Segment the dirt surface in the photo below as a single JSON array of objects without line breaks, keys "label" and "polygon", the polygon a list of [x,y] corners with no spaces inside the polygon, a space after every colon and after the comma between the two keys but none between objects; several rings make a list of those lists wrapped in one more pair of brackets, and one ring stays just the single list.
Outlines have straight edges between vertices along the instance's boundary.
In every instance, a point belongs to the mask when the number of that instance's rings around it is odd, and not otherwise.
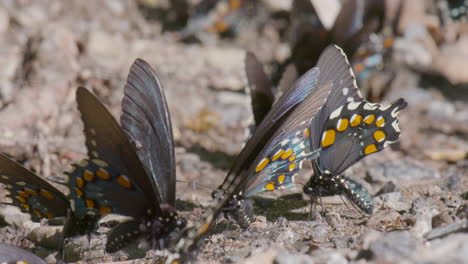
[{"label": "dirt surface", "polygon": [[[82,127],[75,103],[75,90],[81,85],[91,89],[118,118],[124,83],[131,63],[137,58],[145,59],[155,68],[164,87],[170,110],[176,143],[177,175],[177,195],[182,213],[191,222],[197,221],[211,200],[210,194],[223,180],[233,160],[245,142],[252,119],[249,96],[244,91],[245,81],[243,66],[245,50],[253,51],[270,71],[272,62],[284,59],[289,49],[288,44],[270,23],[263,23],[261,28],[255,21],[241,27],[235,37],[223,38],[213,34],[204,35],[202,42],[189,44],[178,41],[174,32],[164,31],[160,21],[146,19],[134,1],[107,0],[97,1],[21,0],[0,0],[0,152],[8,154],[41,176],[62,176],[62,171],[86,155]],[[383,100],[386,104],[402,96],[410,105],[400,113],[401,140],[389,148],[354,165],[345,173],[376,195],[373,216],[364,216],[348,202],[337,196],[322,198],[323,213],[310,214],[310,206],[300,184],[294,189],[265,194],[255,200],[256,221],[245,231],[223,219],[199,250],[198,263],[232,262],[237,263],[459,263],[468,259],[467,217],[468,213],[468,99],[468,75],[465,57],[468,53],[466,28],[459,26],[439,30],[448,36],[440,43],[428,32],[415,36],[410,34],[411,25],[431,25],[433,17],[403,15],[400,36],[397,40],[391,84]],[[53,262],[54,251],[46,248],[51,239],[38,238],[37,226],[18,211],[7,206],[0,206],[1,222],[0,241],[28,248]],[[139,258],[143,260],[146,251],[133,247],[114,254],[103,254],[104,236],[95,235],[90,246],[85,242],[73,254],[84,262],[99,263]],[[437,236],[432,233],[448,226],[455,228],[454,234]],[[311,167],[306,166],[297,182],[306,183]],[[450,38],[451,31],[458,32],[457,38]],[[0,189],[0,197],[4,197],[5,190]],[[43,236],[49,237],[51,230]]]}]

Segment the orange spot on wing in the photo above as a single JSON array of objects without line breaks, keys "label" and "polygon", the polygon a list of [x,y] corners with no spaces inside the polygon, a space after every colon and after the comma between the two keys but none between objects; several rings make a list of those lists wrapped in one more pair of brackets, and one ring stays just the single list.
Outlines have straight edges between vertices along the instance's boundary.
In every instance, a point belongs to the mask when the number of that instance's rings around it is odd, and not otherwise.
[{"label": "orange spot on wing", "polygon": [[343,119],[339,119],[339,121],[337,123],[337,130],[341,132],[346,130],[348,127],[349,122],[347,118],[341,118]]},{"label": "orange spot on wing", "polygon": [[17,191],[17,194],[22,197],[26,198],[30,197],[28,196],[30,195],[22,191]]},{"label": "orange spot on wing", "polygon": [[322,147],[327,147],[333,144],[335,140],[336,132],[332,129],[325,131],[322,136]]},{"label": "orange spot on wing", "polygon": [[275,188],[275,183],[273,182],[271,182],[265,185],[266,190],[271,191],[273,191]]},{"label": "orange spot on wing", "polygon": [[87,208],[92,209],[96,208],[95,207],[95,202],[92,200],[85,200],[85,201]]},{"label": "orange spot on wing", "polygon": [[374,122],[375,117],[372,113],[371,115],[366,116],[363,121],[365,123],[369,125],[372,124],[373,120]]},{"label": "orange spot on wing", "polygon": [[79,188],[75,188],[75,192],[78,197],[82,197],[83,195],[82,189],[81,191]]},{"label": "orange spot on wing", "polygon": [[42,217],[41,211],[40,213],[38,210],[33,210],[33,212],[36,216],[41,217]]},{"label": "orange spot on wing", "polygon": [[281,174],[278,178],[278,183],[281,184],[283,183],[286,177],[286,175],[285,174]]},{"label": "orange spot on wing", "polygon": [[350,124],[353,127],[357,126],[361,123],[362,119],[362,116],[357,114],[355,114],[351,117]]},{"label": "orange spot on wing", "polygon": [[28,211],[30,210],[30,206],[27,204],[21,204],[22,207]]},{"label": "orange spot on wing", "polygon": [[294,155],[290,157],[289,160],[291,162],[292,162],[296,159],[296,155]]},{"label": "orange spot on wing", "polygon": [[52,213],[45,213],[45,217],[46,215],[47,219],[51,219],[55,217],[54,216]]},{"label": "orange spot on wing", "polygon": [[263,158],[260,162],[255,169],[255,172],[259,172],[263,170],[267,165],[269,163],[269,159],[267,158]]},{"label": "orange spot on wing", "polygon": [[131,188],[132,186],[131,182],[127,176],[123,175],[122,175],[117,178],[117,182],[120,183],[118,184],[125,188]]},{"label": "orange spot on wing", "polygon": [[42,189],[41,188],[40,193],[41,195],[46,198],[51,199],[55,198],[55,196],[46,190]]},{"label": "orange spot on wing", "polygon": [[112,212],[111,207],[107,206],[101,206],[99,209],[99,214],[102,215],[106,215],[111,213]]},{"label": "orange spot on wing", "polygon": [[304,137],[306,137],[310,136],[310,132],[309,128],[306,128],[304,131]]},{"label": "orange spot on wing", "polygon": [[378,142],[382,142],[385,138],[385,133],[382,131],[375,131],[373,134],[374,139]]},{"label": "orange spot on wing", "polygon": [[367,155],[373,153],[377,151],[377,148],[375,144],[371,144],[367,146],[366,146],[364,150],[364,153]]},{"label": "orange spot on wing", "polygon": [[84,180],[80,177],[77,177],[75,181],[76,181],[76,184],[79,188],[83,188],[85,184]]},{"label": "orange spot on wing", "polygon": [[96,172],[96,174],[100,179],[105,180],[109,180],[111,178],[109,173],[104,169],[103,168],[99,168]]},{"label": "orange spot on wing", "polygon": [[86,169],[83,173],[83,177],[86,181],[90,182],[94,180],[95,175],[91,172],[87,170]]},{"label": "orange spot on wing", "polygon": [[281,157],[281,156],[284,152],[284,149],[280,149],[280,150],[276,152],[272,158],[272,161],[274,161]]},{"label": "orange spot on wing", "polygon": [[24,190],[23,188],[24,192],[28,193],[26,194],[37,196],[38,194],[37,192],[33,190],[28,188],[24,188]]},{"label": "orange spot on wing", "polygon": [[291,163],[293,164],[290,164],[288,168],[289,168],[289,171],[291,171],[295,169],[296,165],[296,163]]},{"label": "orange spot on wing", "polygon": [[282,159],[286,159],[289,158],[289,155],[290,157],[293,151],[291,148],[287,150],[281,157]]},{"label": "orange spot on wing", "polygon": [[379,127],[383,127],[385,124],[385,119],[383,117],[379,117],[376,122],[376,126]]},{"label": "orange spot on wing", "polygon": [[20,203],[24,203],[23,204],[27,202],[26,199],[20,196],[16,196],[16,198],[19,202],[20,200]]}]

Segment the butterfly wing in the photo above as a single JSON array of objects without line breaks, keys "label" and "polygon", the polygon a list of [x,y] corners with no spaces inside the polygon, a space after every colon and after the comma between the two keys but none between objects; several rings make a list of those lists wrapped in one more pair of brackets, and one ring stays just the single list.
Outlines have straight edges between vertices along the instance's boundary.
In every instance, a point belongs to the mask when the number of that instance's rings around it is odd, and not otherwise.
[{"label": "butterfly wing", "polygon": [[[160,206],[161,202],[158,188],[147,174],[137,155],[133,146],[108,110],[100,103],[98,99],[85,88],[79,87],[77,90],[77,100],[78,106],[84,126],[84,130],[90,163],[78,167],[83,170],[76,174],[82,177],[85,182],[87,176],[94,184],[89,186],[102,187],[93,194],[108,200],[115,208],[120,206],[121,210],[128,208],[123,214],[132,216],[135,215],[141,216],[146,215],[146,210],[151,210],[151,214],[160,215],[162,214]],[[98,165],[92,170],[86,167],[90,165]],[[99,175],[98,170],[102,172]],[[126,189],[128,193],[123,192]],[[114,203],[111,199],[115,199]]]},{"label": "butterfly wing", "polygon": [[405,100],[401,98],[389,106],[385,106],[375,103],[370,103],[366,101],[348,103],[334,111],[330,116],[325,125],[322,136],[320,158],[321,167],[329,170],[335,174],[340,174],[353,164],[368,155],[382,150],[385,146],[398,140],[400,134],[398,114],[401,109],[405,108],[407,104]]},{"label": "butterfly wing", "polygon": [[9,264],[12,263],[21,263],[42,264],[46,264],[46,262],[37,256],[30,252],[21,248],[6,244],[2,243],[0,243],[0,263],[5,263]]},{"label": "butterfly wing", "polygon": [[5,184],[7,189],[10,193],[8,195],[12,201],[11,205],[13,205],[17,207],[24,213],[30,214],[33,221],[38,222],[44,218],[65,217],[70,206],[68,199],[56,188],[38,176],[15,161],[1,154],[0,155],[0,183]]},{"label": "butterfly wing", "polygon": [[156,185],[160,195],[159,201],[164,201],[171,205],[175,204],[175,190],[176,172],[174,146],[171,121],[167,105],[162,87],[155,73],[148,63],[138,58],[131,67],[124,90],[124,97],[122,101],[122,113],[120,118],[122,129],[136,148],[138,157],[145,168],[147,175],[151,176],[152,185]]},{"label": "butterfly wing", "polygon": [[255,160],[274,133],[284,121],[284,120],[298,104],[302,102],[307,96],[313,92],[318,81],[319,70],[317,68],[313,68],[305,74],[279,98],[267,115],[257,128],[252,136],[247,142],[245,146],[237,157],[233,165],[224,181],[217,191],[222,194],[230,188],[236,178],[240,178],[244,181],[246,181],[248,177],[256,177],[252,174],[248,174],[249,169]]},{"label": "butterfly wing", "polygon": [[331,32],[331,37],[334,43],[343,48],[348,56],[352,56],[362,43],[368,40],[371,33],[378,31],[382,28],[385,21],[385,0],[349,0],[345,1],[336,19]]},{"label": "butterfly wing", "polygon": [[274,101],[274,95],[273,86],[270,80],[267,76],[263,69],[263,67],[256,57],[252,52],[247,52],[244,63],[245,63],[245,70],[247,78],[248,83],[248,87],[250,91],[252,107],[255,121],[255,125],[258,126],[265,117],[272,106]]},{"label": "butterfly wing", "polygon": [[362,100],[362,97],[358,89],[357,84],[352,69],[346,56],[342,49],[337,46],[333,45],[327,47],[324,51],[319,60],[317,66],[320,70],[319,86],[328,85],[330,86],[330,93],[325,104],[321,109],[319,114],[310,122],[310,145],[312,150],[316,150],[320,147],[321,133],[316,131],[323,131],[324,124],[331,113],[339,107],[349,102],[358,102]]}]

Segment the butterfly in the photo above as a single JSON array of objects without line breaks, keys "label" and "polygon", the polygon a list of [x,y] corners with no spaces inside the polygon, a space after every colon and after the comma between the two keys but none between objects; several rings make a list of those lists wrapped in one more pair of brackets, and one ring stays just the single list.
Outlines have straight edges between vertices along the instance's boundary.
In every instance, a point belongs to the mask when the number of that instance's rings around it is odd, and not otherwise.
[{"label": "butterfly", "polygon": [[0,154],[0,183],[4,183],[9,193],[7,197],[11,198],[12,203],[5,203],[3,204],[12,205],[18,207],[22,212],[30,215],[32,221],[39,222],[43,219],[50,219],[60,217],[65,217],[65,221],[63,233],[64,240],[65,239],[78,235],[88,234],[92,232],[96,226],[97,221],[97,217],[91,212],[82,211],[78,213],[72,210],[71,200],[56,188],[46,181],[7,156]]},{"label": "butterfly", "polygon": [[320,55],[327,46],[331,44],[335,44],[341,47],[348,56],[352,57],[362,43],[368,41],[370,35],[375,32],[379,32],[383,28],[386,10],[384,0],[352,0],[344,1],[338,14],[331,28],[326,28],[322,22],[312,3],[308,0],[294,0],[291,15],[291,30],[292,34],[291,51],[291,57],[288,62],[293,62],[296,66],[300,74],[304,72],[315,65]]},{"label": "butterfly", "polygon": [[71,194],[76,200],[77,211],[83,208],[100,213],[114,213],[129,216],[132,220],[121,223],[110,232],[106,245],[106,252],[115,252],[131,240],[144,236],[157,248],[164,248],[167,238],[175,230],[185,225],[185,220],[179,217],[175,208],[175,162],[172,130],[169,113],[162,89],[158,79],[151,67],[141,59],[137,59],[130,70],[124,90],[123,111],[121,118],[122,128],[109,112],[87,88],[79,87],[76,94],[76,99],[83,123],[89,159],[77,164],[68,172],[69,178],[68,182],[72,185]]},{"label": "butterfly", "polygon": [[[359,184],[341,175],[346,169],[364,157],[382,150],[388,145],[397,141],[400,134],[398,113],[408,105],[402,97],[388,106],[368,102],[361,97],[352,70],[348,71],[344,68],[341,74],[334,72],[337,76],[333,82],[342,82],[343,74],[348,74],[354,80],[352,86],[346,86],[341,89],[334,88],[325,104],[316,117],[310,124],[310,131],[316,131],[309,135],[310,148],[313,153],[318,152],[318,157],[312,161],[315,174],[303,188],[304,192],[315,197],[323,195],[344,194],[364,212],[371,214],[373,210],[372,196]],[[336,57],[330,59],[342,61],[351,69],[343,51],[336,53]]]},{"label": "butterfly", "polygon": [[203,31],[220,34],[225,33],[235,28],[242,20],[243,16],[247,15],[253,12],[257,4],[256,1],[236,0],[203,0],[196,6],[195,6],[193,14],[189,19],[185,28],[180,33],[181,40]]},{"label": "butterfly", "polygon": [[11,264],[20,264],[24,263],[37,264],[45,264],[46,262],[34,254],[26,250],[10,245],[2,243],[0,243],[0,263]]},{"label": "butterfly", "polygon": [[458,21],[466,21],[466,20],[468,16],[468,2],[464,0],[438,0],[437,2],[438,12],[439,17],[443,25],[448,22],[447,21],[447,20]]},{"label": "butterfly", "polygon": [[[331,114],[331,109],[348,104],[354,103],[350,109],[354,110],[366,107],[367,112],[375,115],[382,114],[385,118],[388,112],[384,115],[380,112],[383,107],[365,102],[360,95],[351,67],[343,51],[338,46],[329,46],[321,55],[316,67],[312,69],[298,80],[291,88],[287,90],[273,106],[239,155],[223,183],[213,195],[222,196],[223,190],[231,186],[234,179],[239,178],[241,183],[237,186],[235,194],[224,209],[242,226],[247,226],[250,220],[247,203],[243,203],[245,199],[260,192],[286,188],[294,186],[294,177],[299,171],[304,160],[311,160],[320,165],[315,168],[326,168],[322,163],[329,162],[331,154],[337,150],[333,148],[328,149],[318,146],[316,138],[323,135],[323,125]],[[307,193],[311,193],[308,188],[314,190],[323,191],[324,195],[338,194],[341,189],[334,188],[332,181],[317,181],[318,176],[312,178],[304,189]],[[387,132],[387,137],[374,146],[380,151],[385,144],[398,137],[390,132],[381,129],[383,133]],[[370,197],[366,190],[350,179],[346,179],[347,186],[352,186],[354,191],[361,191],[363,196]],[[367,139],[372,137],[374,130],[352,131]],[[344,146],[354,141],[352,137],[344,138],[340,143]],[[390,110],[400,109],[404,107],[406,103],[393,104]],[[353,108],[357,102],[362,102],[361,108]],[[349,160],[348,167],[359,159]],[[343,111],[344,114],[355,113],[351,111]],[[356,200],[356,196],[348,196],[352,200]],[[395,121],[396,117],[387,121]],[[335,164],[341,164],[339,159]]]},{"label": "butterfly", "polygon": [[[233,218],[242,226],[247,226],[250,221],[250,210],[246,198],[264,191],[271,191],[294,186],[294,177],[300,169],[304,160],[310,158],[313,153],[307,154],[308,145],[309,127],[310,120],[314,118],[317,113],[324,104],[332,87],[328,85],[317,85],[322,77],[321,72],[335,69],[339,66],[335,60],[322,59],[315,68],[311,69],[296,81],[297,82],[284,92],[259,125],[235,161],[224,181],[213,194],[214,198],[223,196],[224,191],[231,187],[235,179],[240,178],[240,184],[236,186],[236,192],[223,209],[229,217]],[[334,84],[341,88],[352,85],[352,79],[350,75],[343,82]],[[335,54],[333,50],[329,49],[322,55],[325,59]],[[324,74],[325,78],[331,78],[331,74]],[[253,79],[249,83],[257,81]]]}]

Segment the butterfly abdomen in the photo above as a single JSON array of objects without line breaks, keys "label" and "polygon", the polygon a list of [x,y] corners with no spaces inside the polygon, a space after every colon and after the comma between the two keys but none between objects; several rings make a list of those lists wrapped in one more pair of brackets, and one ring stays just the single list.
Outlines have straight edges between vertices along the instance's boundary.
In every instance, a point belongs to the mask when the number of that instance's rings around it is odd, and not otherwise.
[{"label": "butterfly abdomen", "polygon": [[369,193],[363,186],[352,180],[344,177],[341,181],[342,190],[345,195],[349,199],[360,208],[360,209],[368,214],[373,214],[373,198]]}]

